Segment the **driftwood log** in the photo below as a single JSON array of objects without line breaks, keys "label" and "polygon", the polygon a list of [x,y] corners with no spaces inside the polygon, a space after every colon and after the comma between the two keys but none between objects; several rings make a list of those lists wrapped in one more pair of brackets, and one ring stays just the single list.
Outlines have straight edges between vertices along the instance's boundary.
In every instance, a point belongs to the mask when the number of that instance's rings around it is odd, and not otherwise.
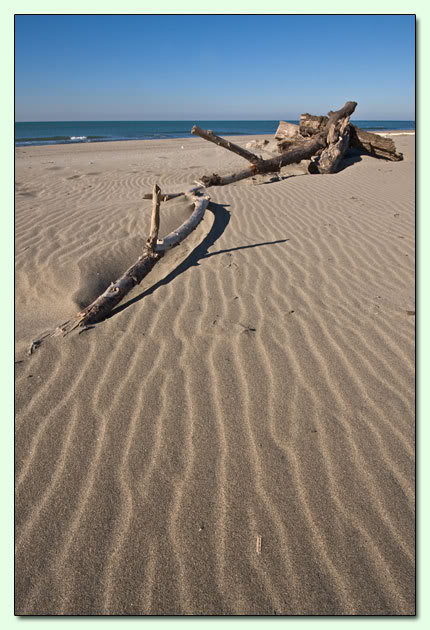
[{"label": "driftwood log", "polygon": [[349,127],[350,117],[357,106],[356,102],[351,101],[346,103],[344,107],[336,112],[330,112],[329,117],[323,132],[327,134],[327,146],[322,152],[316,162],[316,167],[319,173],[324,174],[335,173],[341,161],[348,148],[350,136]]},{"label": "driftwood log", "polygon": [[338,169],[340,163],[349,147],[350,135],[349,126],[349,115],[340,124],[335,137],[336,139],[329,143],[327,147],[323,150],[314,165],[318,173],[325,174],[335,173]]},{"label": "driftwood log", "polygon": [[[48,331],[32,342],[28,352],[31,354],[45,338],[57,335],[66,335],[77,327],[83,328],[101,321],[111,312],[134,287],[140,283],[169,249],[178,245],[195,229],[202,219],[210,199],[203,191],[207,187],[225,185],[259,174],[277,172],[284,166],[312,158],[310,172],[331,173],[336,171],[342,158],[349,146],[356,147],[369,154],[396,161],[403,159],[402,154],[396,152],[395,146],[392,140],[362,130],[350,123],[350,117],[358,103],[351,101],[346,103],[341,109],[324,116],[301,115],[299,126],[281,121],[276,136],[281,154],[267,160],[235,144],[197,126],[193,126],[191,133],[233,152],[252,164],[248,168],[229,175],[222,175],[215,174],[202,176],[195,186],[184,192],[162,194],[159,186],[155,185],[152,193],[144,194],[144,199],[152,198],[153,204],[150,231],[141,256],[119,279],[114,282],[93,302],[69,321],[65,322],[52,331]],[[190,217],[178,228],[159,241],[158,236],[160,221],[160,202],[175,198],[183,195],[194,203],[194,210]]]},{"label": "driftwood log", "polygon": [[203,218],[209,199],[207,195],[197,196],[198,188],[193,188],[183,194],[194,203],[194,210],[191,216],[176,230],[165,236],[162,240],[158,240],[160,196],[160,189],[155,185],[153,195],[153,209],[150,233],[142,256],[116,281],[110,285],[103,294],[76,316],[75,320],[72,320],[72,327],[90,325],[102,320],[125,296],[128,292],[141,282],[154,266],[164,255],[166,251],[180,244],[197,226]]},{"label": "driftwood log", "polygon": [[328,122],[328,116],[315,116],[308,113],[300,114],[299,131],[300,135],[304,137],[308,137],[314,135],[323,131],[326,126]]},{"label": "driftwood log", "polygon": [[194,210],[190,217],[179,227],[162,239],[158,240],[160,204],[161,194],[160,188],[156,184],[152,194],[153,204],[150,232],[142,254],[134,264],[118,279],[109,286],[101,295],[82,311],[73,318],[65,322],[52,331],[48,331],[39,338],[32,341],[28,351],[30,355],[40,344],[45,338],[60,335],[65,336],[77,327],[83,328],[102,321],[122,300],[129,292],[145,278],[159,260],[164,256],[165,252],[181,243],[197,226],[201,222],[210,199],[208,195],[202,194],[202,186],[194,187],[183,193],[194,205]]},{"label": "driftwood log", "polygon": [[285,140],[289,140],[293,138],[299,134],[299,125],[283,121],[280,121],[278,128],[275,134],[275,139],[279,141]]},{"label": "driftwood log", "polygon": [[309,114],[302,114],[300,118],[300,125],[296,126],[285,123],[279,126],[275,136],[279,138],[278,143],[279,151],[291,150],[308,142],[312,136],[326,137],[326,146],[314,155],[314,159],[309,166],[309,172],[327,174],[336,172],[342,159],[349,147],[350,137],[350,117],[355,110],[357,103],[349,100],[341,109],[334,112],[329,112],[328,116],[313,116]]},{"label": "driftwood log", "polygon": [[371,156],[378,157],[393,161],[399,161],[403,160],[403,154],[398,152],[392,139],[390,138],[381,136],[377,134],[365,131],[351,124],[350,126],[351,136],[350,146],[364,152]]},{"label": "driftwood log", "polygon": [[339,162],[348,147],[349,135],[345,130],[349,123],[349,117],[355,109],[357,102],[346,102],[341,109],[334,112],[330,112],[319,133],[313,135],[309,138],[299,138],[295,142],[296,136],[291,137],[293,144],[285,151],[278,156],[264,160],[230,142],[224,140],[216,135],[211,131],[205,131],[194,125],[191,133],[215,143],[243,157],[252,163],[251,167],[229,175],[221,176],[217,174],[201,176],[201,180],[205,187],[225,185],[259,174],[277,172],[284,166],[299,162],[305,159],[309,159],[327,149],[324,155],[321,170],[316,166],[317,172],[331,173],[335,171]]},{"label": "driftwood log", "polygon": [[[205,187],[218,186],[222,186],[248,178],[256,175],[274,172],[278,172],[282,167],[290,164],[297,163],[305,159],[310,159],[317,151],[325,146],[326,142],[325,138],[321,135],[310,139],[302,144],[302,146],[296,147],[276,157],[264,160],[259,158],[258,161],[253,161],[251,166],[241,171],[229,175],[221,176],[217,174],[213,174],[209,176],[205,175],[200,178]],[[237,153],[230,145],[227,149]]]},{"label": "driftwood log", "polygon": [[[403,157],[402,153],[397,152],[394,142],[391,138],[384,137],[377,134],[366,131],[352,124],[349,125],[350,137],[350,146],[359,150],[363,153],[393,161],[401,161]],[[314,116],[307,113],[300,116],[299,133],[301,137],[308,138],[319,133],[328,123],[329,118],[326,116]]]}]

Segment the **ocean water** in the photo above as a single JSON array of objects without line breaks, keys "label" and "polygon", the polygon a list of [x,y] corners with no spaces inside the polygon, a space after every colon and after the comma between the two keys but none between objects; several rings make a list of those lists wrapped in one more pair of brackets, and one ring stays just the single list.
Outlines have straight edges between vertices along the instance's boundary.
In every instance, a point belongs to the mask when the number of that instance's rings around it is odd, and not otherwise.
[{"label": "ocean water", "polygon": [[[130,140],[144,140],[192,137],[190,132],[193,125],[197,124],[204,129],[210,129],[218,135],[243,135],[274,134],[279,124],[279,120],[259,121],[246,120],[228,121],[200,121],[91,121],[39,122],[15,122],[15,146],[59,144],[72,144],[76,143]],[[415,121],[389,121],[367,120],[353,120],[352,122],[363,129],[371,131],[394,130],[415,130]],[[291,120],[287,122],[298,124],[299,120]]]}]

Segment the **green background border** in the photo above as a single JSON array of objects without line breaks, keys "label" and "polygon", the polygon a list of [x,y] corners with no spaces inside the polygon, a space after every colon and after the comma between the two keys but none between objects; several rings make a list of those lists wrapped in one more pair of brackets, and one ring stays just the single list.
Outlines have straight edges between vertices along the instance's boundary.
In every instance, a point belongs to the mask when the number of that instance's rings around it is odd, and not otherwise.
[{"label": "green background border", "polygon": [[[375,2],[361,1],[354,6],[339,2],[308,0],[302,5],[306,13],[417,13],[417,105],[419,129],[417,136],[418,163],[417,179],[418,295],[418,348],[417,352],[418,384],[418,416],[419,426],[417,434],[418,464],[418,545],[417,549],[418,571],[418,614],[416,618],[346,617],[333,618],[267,617],[205,617],[146,617],[18,618],[13,616],[13,366],[13,251],[14,173],[13,124],[14,120],[13,81],[14,64],[13,51],[13,22],[15,13],[260,13],[264,5],[265,13],[305,13],[291,8],[292,2],[277,0],[263,3],[259,0],[220,0],[216,2],[163,0],[152,3],[129,0],[124,10],[118,11],[118,4],[111,0],[87,1],[77,0],[65,7],[60,1],[24,2],[9,2],[4,0],[0,9],[0,58],[3,89],[0,101],[1,121],[1,166],[0,170],[2,202],[0,218],[1,248],[0,252],[2,277],[5,281],[1,311],[2,355],[0,380],[2,409],[1,422],[1,466],[2,516],[0,520],[1,552],[0,620],[4,629],[14,624],[45,623],[53,630],[59,624],[77,624],[81,627],[94,623],[125,624],[136,623],[155,624],[161,628],[175,624],[205,624],[212,628],[221,623],[224,628],[234,624],[300,624],[301,627],[316,623],[343,625],[353,623],[369,627],[389,623],[412,623],[421,625],[430,621],[428,601],[430,589],[428,570],[430,560],[425,529],[430,509],[425,498],[427,471],[425,448],[428,434],[426,424],[429,408],[427,391],[430,385],[425,381],[429,344],[429,334],[426,329],[429,305],[427,272],[429,257],[426,250],[430,209],[426,203],[428,197],[420,178],[428,161],[425,152],[428,125],[430,89],[424,75],[428,55],[429,41],[427,23],[430,13],[423,0],[410,4],[397,0]],[[358,54],[363,42],[355,42]],[[299,8],[297,1],[293,6]]]}]

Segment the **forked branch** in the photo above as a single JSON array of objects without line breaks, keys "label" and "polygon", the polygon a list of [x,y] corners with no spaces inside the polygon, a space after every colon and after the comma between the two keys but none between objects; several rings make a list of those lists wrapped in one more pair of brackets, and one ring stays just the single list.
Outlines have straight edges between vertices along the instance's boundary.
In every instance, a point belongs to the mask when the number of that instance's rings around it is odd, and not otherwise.
[{"label": "forked branch", "polygon": [[101,295],[82,311],[70,320],[62,324],[55,329],[44,334],[38,339],[32,341],[30,348],[31,352],[40,345],[41,341],[51,336],[66,335],[79,326],[83,328],[101,321],[118,305],[127,294],[147,276],[154,266],[164,255],[166,251],[178,245],[196,228],[203,218],[207,206],[210,200],[209,196],[200,193],[201,186],[195,187],[183,193],[194,205],[194,210],[191,216],[177,229],[170,233],[162,239],[158,241],[160,199],[161,193],[159,187],[155,185],[153,195],[153,207],[150,233],[145,245],[144,252],[132,266],[118,279],[109,286]]}]

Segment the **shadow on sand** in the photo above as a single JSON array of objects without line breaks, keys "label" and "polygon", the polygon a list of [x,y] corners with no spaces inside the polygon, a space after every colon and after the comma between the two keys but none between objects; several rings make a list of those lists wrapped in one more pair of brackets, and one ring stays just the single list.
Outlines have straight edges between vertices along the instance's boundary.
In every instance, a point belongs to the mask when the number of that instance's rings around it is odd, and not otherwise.
[{"label": "shadow on sand", "polygon": [[153,293],[160,287],[168,284],[191,267],[199,265],[200,260],[228,252],[275,244],[284,243],[290,239],[284,239],[241,246],[209,253],[209,249],[220,237],[224,232],[230,220],[230,212],[226,209],[229,205],[210,202],[207,209],[214,215],[214,222],[209,232],[200,244],[173,270],[164,278],[153,285],[137,296],[114,309],[107,315],[106,320]]}]

